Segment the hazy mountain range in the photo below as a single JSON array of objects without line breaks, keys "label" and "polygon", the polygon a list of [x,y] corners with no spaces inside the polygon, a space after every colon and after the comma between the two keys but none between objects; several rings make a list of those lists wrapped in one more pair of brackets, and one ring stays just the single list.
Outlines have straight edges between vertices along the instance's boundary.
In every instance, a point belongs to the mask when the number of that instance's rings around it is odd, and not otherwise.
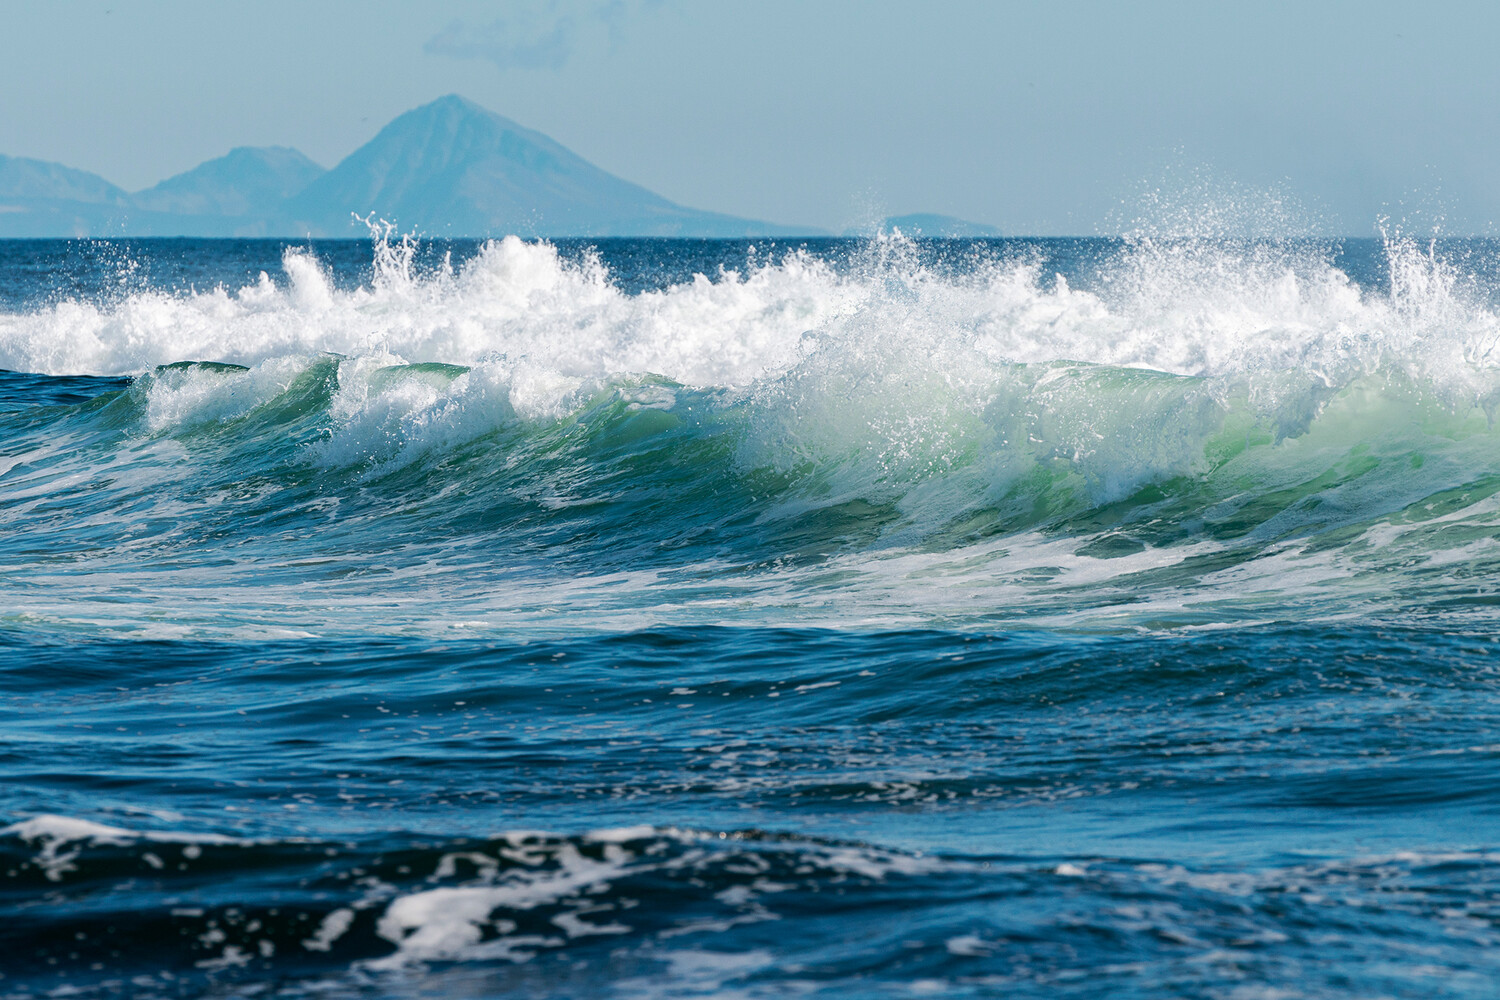
[{"label": "hazy mountain range", "polygon": [[[365,234],[354,216],[376,215],[405,231],[440,237],[517,235],[565,237],[650,236],[730,237],[820,235],[815,227],[773,224],[684,207],[598,168],[547,137],[457,96],[448,96],[401,115],[329,171],[287,147],[242,147],[142,191],[129,193],[94,174],[39,160],[0,156],[0,237],[151,236],[238,236],[341,237]],[[994,235],[993,229],[941,216],[911,216],[929,222],[908,235]]]}]

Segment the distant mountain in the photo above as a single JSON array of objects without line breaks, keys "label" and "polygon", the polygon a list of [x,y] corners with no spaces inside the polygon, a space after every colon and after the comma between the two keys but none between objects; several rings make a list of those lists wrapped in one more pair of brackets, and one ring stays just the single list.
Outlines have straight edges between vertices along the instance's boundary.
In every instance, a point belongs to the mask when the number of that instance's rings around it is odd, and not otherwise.
[{"label": "distant mountain", "polygon": [[819,234],[818,229],[778,225],[683,207],[594,166],[546,136],[456,96],[448,96],[397,117],[368,142],[327,172],[296,150],[283,147],[241,147],[131,196],[96,175],[41,161],[0,156],[0,236],[236,236],[339,237],[364,234],[353,218],[373,214],[408,232],[447,237],[519,235],[556,237],[657,236],[728,237]]},{"label": "distant mountain", "polygon": [[252,216],[269,217],[279,215],[286,200],[304,189],[327,171],[295,149],[284,147],[238,147],[185,173],[179,174],[133,196],[130,203],[145,210],[190,215]]},{"label": "distant mountain", "polygon": [[9,200],[53,199],[85,203],[123,204],[127,196],[124,191],[95,174],[66,167],[59,164],[27,158],[0,155],[0,199]]},{"label": "distant mountain", "polygon": [[0,237],[239,236],[294,232],[281,221],[285,199],[324,171],[295,150],[274,147],[265,149],[242,148],[132,196],[94,174],[38,160],[0,156]]},{"label": "distant mountain", "polygon": [[[984,224],[971,222],[951,216],[929,213],[918,213],[884,218],[878,226],[878,232],[893,232],[898,230],[905,236],[917,238],[964,238],[997,237],[1003,235],[998,228]],[[865,231],[851,230],[844,235],[859,235]]]},{"label": "distant mountain", "polygon": [[350,231],[353,214],[373,213],[398,225],[433,235],[472,236],[515,234],[526,236],[750,236],[813,232],[805,227],[786,227],[685,208],[598,168],[547,137],[459,97],[450,95],[397,117],[371,140],[294,198],[288,208],[292,218],[309,229],[335,235]]},{"label": "distant mountain", "polygon": [[58,164],[29,158],[0,156],[0,236],[82,236],[111,231],[111,220],[120,214],[128,197],[125,192],[97,175]]}]

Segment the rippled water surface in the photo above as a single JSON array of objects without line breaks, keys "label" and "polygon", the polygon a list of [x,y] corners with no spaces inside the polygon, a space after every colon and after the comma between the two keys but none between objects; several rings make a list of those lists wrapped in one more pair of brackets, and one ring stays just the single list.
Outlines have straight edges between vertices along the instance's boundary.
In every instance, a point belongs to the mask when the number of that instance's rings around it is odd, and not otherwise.
[{"label": "rippled water surface", "polygon": [[1491,244],[1390,239],[1340,243],[1158,240],[493,243],[0,242],[0,748],[0,996],[579,996],[1491,997],[1500,974],[1496,606],[1500,601],[1500,313]]}]

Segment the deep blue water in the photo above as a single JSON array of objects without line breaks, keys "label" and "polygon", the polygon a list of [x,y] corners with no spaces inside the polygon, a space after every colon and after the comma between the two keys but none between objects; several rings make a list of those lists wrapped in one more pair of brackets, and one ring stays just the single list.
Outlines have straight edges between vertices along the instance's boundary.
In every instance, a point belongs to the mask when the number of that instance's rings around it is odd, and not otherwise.
[{"label": "deep blue water", "polygon": [[1500,456],[1495,247],[1486,242],[894,241],[387,244],[169,240],[0,242],[0,883],[0,996],[518,996],[1491,997],[1500,978],[1500,650]]}]

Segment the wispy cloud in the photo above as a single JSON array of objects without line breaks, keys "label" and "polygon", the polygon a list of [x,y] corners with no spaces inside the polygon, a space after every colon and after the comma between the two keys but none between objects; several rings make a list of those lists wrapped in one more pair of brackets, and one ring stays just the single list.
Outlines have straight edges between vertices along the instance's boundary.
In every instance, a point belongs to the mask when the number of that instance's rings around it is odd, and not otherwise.
[{"label": "wispy cloud", "polygon": [[517,4],[505,15],[481,25],[455,20],[426,42],[424,50],[431,54],[487,60],[502,69],[562,69],[574,55],[582,34],[591,29],[603,30],[612,48],[618,41],[621,23],[633,5],[625,0],[547,0],[541,3]]}]

